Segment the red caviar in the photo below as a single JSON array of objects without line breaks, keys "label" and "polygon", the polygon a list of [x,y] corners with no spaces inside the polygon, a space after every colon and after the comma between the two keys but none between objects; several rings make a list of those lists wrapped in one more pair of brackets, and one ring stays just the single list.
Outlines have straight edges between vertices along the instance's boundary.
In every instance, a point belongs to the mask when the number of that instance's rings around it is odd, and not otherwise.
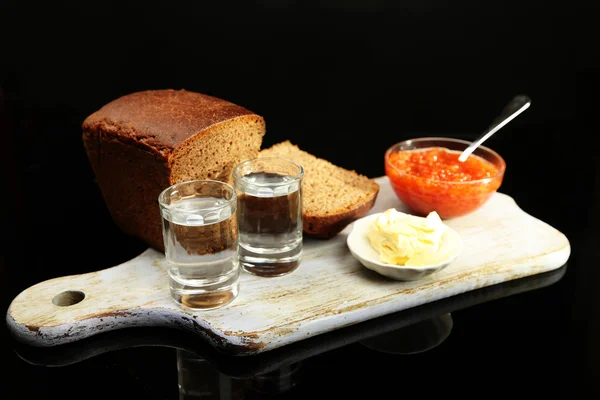
[{"label": "red caviar", "polygon": [[462,152],[445,149],[441,147],[432,147],[422,149],[391,151],[386,158],[385,167],[393,188],[400,199],[418,214],[425,215],[432,211],[436,211],[442,218],[451,218],[469,213],[480,207],[501,185],[504,169],[503,163],[499,166],[474,154],[470,155],[465,162],[460,162],[458,158]]}]

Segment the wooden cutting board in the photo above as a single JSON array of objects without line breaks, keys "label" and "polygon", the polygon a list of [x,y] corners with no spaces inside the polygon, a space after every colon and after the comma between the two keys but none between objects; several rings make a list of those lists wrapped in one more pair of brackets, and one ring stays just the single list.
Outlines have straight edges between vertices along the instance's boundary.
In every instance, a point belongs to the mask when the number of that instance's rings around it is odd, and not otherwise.
[{"label": "wooden cutting board", "polygon": [[474,306],[527,292],[539,290],[555,284],[566,274],[567,264],[558,269],[482,288],[356,324],[319,335],[249,357],[240,357],[223,353],[188,331],[171,329],[166,327],[151,327],[127,330],[127,334],[116,330],[62,345],[41,348],[15,342],[14,351],[23,360],[36,366],[57,367],[72,365],[105,353],[136,347],[165,347],[177,349],[208,361],[221,373],[234,378],[249,378],[273,372],[321,354],[353,344],[367,345],[371,350],[389,352],[390,344],[395,345],[395,355],[400,348],[411,354],[429,350],[440,344],[450,335],[454,325],[452,314]]},{"label": "wooden cutting board", "polygon": [[[42,282],[23,291],[12,302],[7,312],[7,324],[14,337],[21,342],[37,346],[53,346],[76,341],[103,332],[127,327],[162,326],[185,329],[194,332],[224,353],[235,355],[247,355],[261,353],[347,326],[480,288],[556,269],[565,264],[570,255],[570,242],[560,231],[521,210],[511,197],[498,192],[481,208],[472,214],[446,221],[463,238],[464,248],[459,258],[446,268],[421,280],[409,282],[391,280],[365,268],[350,253],[345,242],[352,225],[330,240],[305,239],[302,262],[299,268],[289,275],[273,278],[264,278],[242,273],[239,296],[224,308],[209,311],[193,312],[182,309],[170,299],[164,255],[150,248],[130,261],[101,271],[57,278]],[[381,189],[371,214],[391,208],[409,212],[393,193],[386,176],[377,179]]]}]

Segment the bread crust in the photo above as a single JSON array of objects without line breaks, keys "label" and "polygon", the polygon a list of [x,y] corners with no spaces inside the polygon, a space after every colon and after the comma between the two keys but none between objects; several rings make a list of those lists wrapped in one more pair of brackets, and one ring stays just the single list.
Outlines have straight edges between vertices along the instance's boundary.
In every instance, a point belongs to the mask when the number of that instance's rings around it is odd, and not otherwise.
[{"label": "bread crust", "polygon": [[169,169],[165,160],[155,153],[134,146],[129,142],[116,137],[108,136],[101,133],[85,133],[83,141],[102,196],[112,218],[118,227],[126,233],[143,240],[156,249],[164,250],[161,221],[157,200],[161,190],[169,185]]},{"label": "bread crust", "polygon": [[123,137],[123,139],[163,155],[176,148],[189,138],[204,131],[211,126],[221,122],[245,115],[253,115],[254,113],[242,107],[214,97],[190,91],[168,89],[166,90],[150,90],[137,92],[123,96],[108,103],[86,118],[82,125],[82,129],[87,132],[101,130],[105,133]]},{"label": "bread crust", "polygon": [[354,221],[368,214],[368,213],[374,205],[379,191],[379,187],[371,198],[354,208],[339,214],[324,216],[319,216],[303,215],[303,231],[308,236],[321,239],[329,239],[335,236],[343,230],[347,226]]}]

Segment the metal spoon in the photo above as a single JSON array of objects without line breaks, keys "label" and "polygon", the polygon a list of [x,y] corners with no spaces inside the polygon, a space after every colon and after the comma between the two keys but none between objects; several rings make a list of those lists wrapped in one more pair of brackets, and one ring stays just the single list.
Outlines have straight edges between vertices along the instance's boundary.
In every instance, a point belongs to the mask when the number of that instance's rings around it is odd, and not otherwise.
[{"label": "metal spoon", "polygon": [[481,135],[481,136],[469,145],[469,147],[464,150],[458,159],[460,162],[464,162],[475,149],[496,132],[529,107],[531,103],[531,99],[525,95],[517,95],[507,104],[500,115],[493,122]]}]

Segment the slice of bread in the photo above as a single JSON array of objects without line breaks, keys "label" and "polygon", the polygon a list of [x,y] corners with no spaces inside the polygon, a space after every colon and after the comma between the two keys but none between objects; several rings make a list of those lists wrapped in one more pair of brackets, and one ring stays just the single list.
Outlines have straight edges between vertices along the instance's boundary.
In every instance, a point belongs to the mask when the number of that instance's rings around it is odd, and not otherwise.
[{"label": "slice of bread", "polygon": [[375,181],[353,171],[342,168],[306,152],[289,141],[284,141],[266,149],[261,150],[259,157],[280,157],[290,159],[299,163],[304,167],[305,172],[302,184],[303,232],[309,236],[321,238],[330,238],[336,235],[352,222],[361,217],[365,216],[373,206],[379,191],[379,186]]}]

